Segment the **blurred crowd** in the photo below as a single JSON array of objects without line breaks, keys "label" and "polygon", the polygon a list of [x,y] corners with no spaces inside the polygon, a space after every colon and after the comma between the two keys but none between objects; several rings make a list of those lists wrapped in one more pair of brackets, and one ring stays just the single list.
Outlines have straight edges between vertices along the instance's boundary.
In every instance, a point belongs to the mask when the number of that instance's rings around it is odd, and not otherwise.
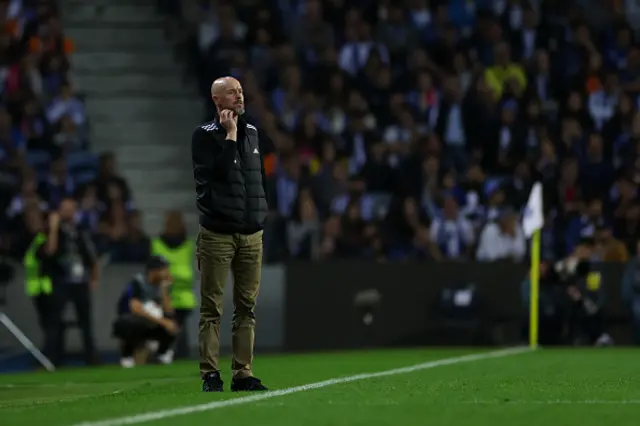
[{"label": "blurred crowd", "polygon": [[544,182],[546,223],[543,240],[543,257],[550,260],[570,253],[582,238],[597,240],[599,259],[624,262],[635,249],[640,232],[638,194],[640,179],[640,50],[620,2],[603,2],[617,18],[601,32],[588,25],[571,2],[511,0],[438,0],[375,1],[313,0],[233,1],[201,2],[201,22],[189,45],[191,71],[198,77],[209,120],[214,113],[209,97],[209,82],[222,75],[233,75],[243,83],[250,118],[261,128],[261,136],[280,154],[267,159],[272,214],[266,246],[269,259],[361,257],[383,259],[524,259],[527,249],[518,220],[534,180]]},{"label": "blurred crowd", "polygon": [[[598,244],[597,258],[623,262],[634,252],[640,235],[638,193],[640,178],[640,57],[632,11],[622,9],[622,2],[600,2],[618,10],[617,18],[602,30],[590,26],[573,3],[538,0],[410,0],[395,2],[380,0],[237,0],[190,1],[199,6],[197,29],[181,48],[188,55],[189,70],[198,81],[207,119],[213,117],[208,85],[220,75],[236,75],[244,85],[250,119],[259,126],[265,145],[271,214],[265,238],[267,262],[296,258],[448,259],[523,260],[528,252],[519,221],[533,181],[544,182],[546,224],[543,234],[543,259],[555,259],[572,252],[580,240],[592,237]],[[117,261],[140,261],[148,256],[149,243],[126,181],[117,174],[115,157],[109,153],[98,156],[90,152],[88,137],[89,120],[67,56],[74,48],[73,41],[63,35],[55,0],[0,0],[2,101],[0,105],[0,244],[3,251],[18,255],[62,197],[72,195],[78,200],[78,223],[93,232],[98,248]],[[180,1],[160,1],[161,12],[174,18],[181,13]]]},{"label": "blurred crowd", "polygon": [[0,252],[21,258],[36,233],[44,231],[47,213],[56,210],[63,197],[75,197],[78,201],[77,221],[83,228],[91,230],[101,251],[110,253],[118,260],[140,261],[146,259],[149,244],[141,229],[139,213],[132,208],[130,190],[125,180],[116,173],[114,156],[108,152],[98,157],[91,153],[88,138],[89,122],[82,97],[72,71],[69,56],[74,50],[74,42],[63,34],[57,2],[49,0],[0,0]]}]

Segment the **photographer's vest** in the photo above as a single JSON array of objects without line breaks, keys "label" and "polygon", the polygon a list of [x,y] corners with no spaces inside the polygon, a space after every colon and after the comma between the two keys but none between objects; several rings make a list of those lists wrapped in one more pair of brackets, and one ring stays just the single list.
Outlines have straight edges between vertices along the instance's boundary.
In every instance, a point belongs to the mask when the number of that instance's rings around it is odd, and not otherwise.
[{"label": "photographer's vest", "polygon": [[36,234],[36,235],[25,253],[23,261],[25,269],[25,286],[26,294],[31,297],[35,297],[41,295],[47,295],[52,293],[52,283],[50,278],[42,274],[41,263],[37,258],[36,253],[40,246],[46,241],[46,237],[41,233]]},{"label": "photographer's vest", "polygon": [[164,257],[170,264],[169,269],[173,279],[173,283],[171,289],[172,304],[175,309],[185,310],[192,309],[196,306],[196,299],[193,290],[194,270],[193,272],[194,252],[194,243],[190,240],[186,240],[179,246],[175,248],[169,248],[159,237],[152,240],[151,254]]}]

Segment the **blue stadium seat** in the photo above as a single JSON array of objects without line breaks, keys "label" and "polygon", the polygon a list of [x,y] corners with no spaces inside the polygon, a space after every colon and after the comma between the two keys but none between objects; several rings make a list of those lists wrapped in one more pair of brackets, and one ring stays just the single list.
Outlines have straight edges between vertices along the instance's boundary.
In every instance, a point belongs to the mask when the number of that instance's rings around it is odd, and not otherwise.
[{"label": "blue stadium seat", "polygon": [[97,173],[95,170],[85,170],[74,173],[73,172],[73,177],[76,183],[82,185],[82,184],[86,184],[96,179]]},{"label": "blue stadium seat", "polygon": [[51,155],[48,151],[42,150],[34,150],[27,152],[27,160],[28,164],[34,168],[38,169],[42,167],[48,167],[51,160]]},{"label": "blue stadium seat", "polygon": [[78,151],[67,154],[67,163],[69,170],[73,173],[92,169],[96,169],[98,165],[98,158],[96,155],[89,152],[81,151]]}]

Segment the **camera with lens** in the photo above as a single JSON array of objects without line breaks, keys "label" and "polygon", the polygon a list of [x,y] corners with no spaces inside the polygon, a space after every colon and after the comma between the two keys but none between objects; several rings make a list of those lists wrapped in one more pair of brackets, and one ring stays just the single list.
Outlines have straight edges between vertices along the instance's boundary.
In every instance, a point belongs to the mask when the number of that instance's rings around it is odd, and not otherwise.
[{"label": "camera with lens", "polygon": [[550,272],[549,281],[555,281],[555,285],[563,285],[568,286],[577,284],[580,281],[587,278],[592,271],[592,265],[591,260],[595,247],[595,242],[592,237],[588,236],[582,238],[572,255],[549,265]]},{"label": "camera with lens", "polygon": [[569,257],[553,264],[552,268],[558,282],[560,284],[570,285],[583,278],[586,278],[591,270],[591,265],[590,261],[581,259],[574,257]]}]

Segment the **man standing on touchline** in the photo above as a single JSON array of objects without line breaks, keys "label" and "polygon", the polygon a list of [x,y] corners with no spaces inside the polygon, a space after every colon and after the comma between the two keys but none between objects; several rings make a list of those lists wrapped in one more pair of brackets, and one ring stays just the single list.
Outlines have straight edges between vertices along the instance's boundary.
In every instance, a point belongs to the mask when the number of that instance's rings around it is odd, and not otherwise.
[{"label": "man standing on touchline", "polygon": [[211,89],[211,95],[217,111],[215,119],[196,128],[192,135],[192,157],[198,207],[200,214],[200,229],[197,240],[196,255],[201,276],[201,304],[199,328],[200,371],[205,393],[223,391],[223,382],[219,370],[220,322],[222,316],[224,288],[230,269],[233,275],[233,299],[234,307],[232,331],[232,391],[262,391],[268,389],[253,375],[252,368],[255,332],[255,319],[254,310],[260,286],[263,245],[263,228],[267,217],[266,182],[258,130],[244,120],[244,99],[241,84],[231,76],[214,80]]}]

